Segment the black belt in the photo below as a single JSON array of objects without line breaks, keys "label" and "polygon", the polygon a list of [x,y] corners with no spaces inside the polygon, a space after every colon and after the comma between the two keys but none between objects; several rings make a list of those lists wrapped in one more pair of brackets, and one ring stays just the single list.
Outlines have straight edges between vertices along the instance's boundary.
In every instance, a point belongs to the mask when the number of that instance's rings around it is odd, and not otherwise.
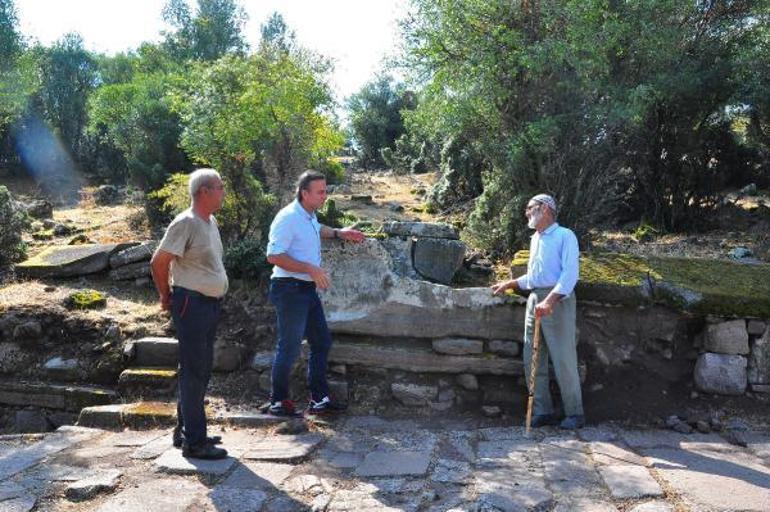
[{"label": "black belt", "polygon": [[270,279],[272,281],[282,283],[294,283],[302,285],[311,286],[315,286],[315,282],[300,279],[291,277],[278,277]]},{"label": "black belt", "polygon": [[201,293],[197,291],[186,288],[180,286],[173,287],[173,291],[179,290],[184,292],[191,296],[197,297],[206,300],[214,301],[218,302],[222,300],[221,297],[212,297]]}]

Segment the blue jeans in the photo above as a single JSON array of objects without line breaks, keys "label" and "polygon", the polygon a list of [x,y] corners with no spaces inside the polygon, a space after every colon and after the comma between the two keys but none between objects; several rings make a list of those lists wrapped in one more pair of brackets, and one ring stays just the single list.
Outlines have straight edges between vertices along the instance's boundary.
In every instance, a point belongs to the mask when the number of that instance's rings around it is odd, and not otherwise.
[{"label": "blue jeans", "polygon": [[328,356],[332,341],[321,302],[314,283],[291,279],[272,279],[268,297],[276,309],[278,336],[272,372],[272,386],[271,401],[276,402],[289,398],[289,383],[292,368],[300,352],[303,337],[307,338],[310,350],[307,372],[307,382],[313,400],[320,400],[329,393],[326,375]]},{"label": "blue jeans", "polygon": [[211,375],[213,360],[213,350],[217,324],[221,311],[221,301],[181,287],[174,287],[172,294],[172,317],[179,342],[178,401],[178,425],[183,428],[185,440],[189,446],[198,446],[205,443],[207,435],[206,418],[204,404],[204,396]]}]

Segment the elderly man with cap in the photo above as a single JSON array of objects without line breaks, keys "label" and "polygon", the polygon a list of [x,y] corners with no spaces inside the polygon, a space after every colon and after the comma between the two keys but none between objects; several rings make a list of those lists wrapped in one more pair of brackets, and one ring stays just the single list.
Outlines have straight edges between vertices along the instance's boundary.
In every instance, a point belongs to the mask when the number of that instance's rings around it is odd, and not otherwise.
[{"label": "elderly man with cap", "polygon": [[565,417],[559,426],[566,429],[577,429],[583,427],[585,423],[577,364],[576,341],[576,298],[574,292],[579,272],[579,250],[576,236],[570,229],[560,226],[556,221],[557,205],[553,197],[545,194],[538,194],[529,201],[525,211],[529,228],[536,230],[531,240],[527,273],[515,279],[496,284],[492,288],[493,294],[500,294],[508,290],[532,290],[527,302],[524,339],[524,356],[526,375],[530,374],[535,316],[540,318],[544,344],[541,342],[536,378],[533,415],[531,425],[535,427],[556,424],[557,420],[549,390],[548,360],[552,361],[564,408]]}]

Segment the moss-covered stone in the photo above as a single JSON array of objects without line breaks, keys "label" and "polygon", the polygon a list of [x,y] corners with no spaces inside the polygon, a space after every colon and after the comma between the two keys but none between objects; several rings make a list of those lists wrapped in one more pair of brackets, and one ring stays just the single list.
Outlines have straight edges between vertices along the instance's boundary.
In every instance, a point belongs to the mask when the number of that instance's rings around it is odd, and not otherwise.
[{"label": "moss-covered stone", "polygon": [[[653,301],[696,314],[712,314],[724,316],[770,317],[770,264],[743,264],[726,261],[682,258],[649,257],[612,253],[588,253],[581,255],[580,281],[577,288],[578,297],[609,302],[629,303]],[[518,251],[512,262],[512,272],[516,274],[525,272],[529,251]]]},{"label": "moss-covered stone", "polygon": [[104,307],[106,304],[107,296],[99,291],[88,289],[71,293],[65,300],[65,305],[71,309],[95,309]]}]

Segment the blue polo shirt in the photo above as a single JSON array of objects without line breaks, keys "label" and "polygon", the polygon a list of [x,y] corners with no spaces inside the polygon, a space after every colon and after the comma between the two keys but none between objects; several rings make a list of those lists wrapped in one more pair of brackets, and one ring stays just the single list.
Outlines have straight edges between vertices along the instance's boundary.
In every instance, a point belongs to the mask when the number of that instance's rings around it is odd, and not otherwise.
[{"label": "blue polo shirt", "polygon": [[[310,214],[302,206],[297,199],[279,211],[270,226],[269,239],[266,252],[267,256],[285,254],[298,261],[311,264],[317,266],[321,266],[321,244],[320,235],[321,225],[318,221],[315,213]],[[307,281],[312,281],[310,274],[290,272],[274,264],[271,278],[281,278],[290,277]]]}]

